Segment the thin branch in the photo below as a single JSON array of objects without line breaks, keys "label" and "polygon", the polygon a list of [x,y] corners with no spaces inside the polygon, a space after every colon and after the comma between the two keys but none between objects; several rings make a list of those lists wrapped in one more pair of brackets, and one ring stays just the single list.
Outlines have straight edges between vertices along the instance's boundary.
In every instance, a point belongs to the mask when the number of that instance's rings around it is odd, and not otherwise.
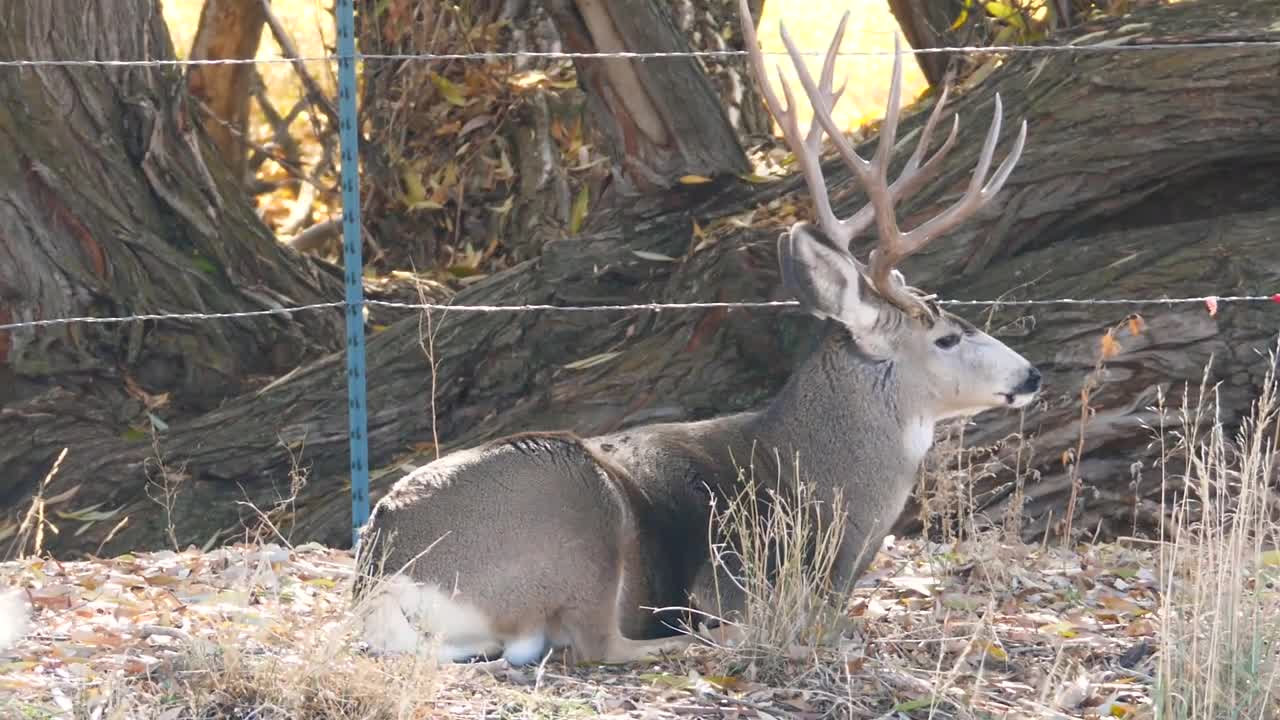
[{"label": "thin branch", "polygon": [[[332,102],[321,90],[318,84],[306,68],[305,63],[299,60],[301,56],[283,25],[273,12],[270,0],[261,0],[267,23],[271,30],[285,57],[296,61],[292,64],[307,91],[307,96],[320,110],[326,117],[331,127],[338,127],[337,111]],[[321,135],[317,127],[317,136]]]}]

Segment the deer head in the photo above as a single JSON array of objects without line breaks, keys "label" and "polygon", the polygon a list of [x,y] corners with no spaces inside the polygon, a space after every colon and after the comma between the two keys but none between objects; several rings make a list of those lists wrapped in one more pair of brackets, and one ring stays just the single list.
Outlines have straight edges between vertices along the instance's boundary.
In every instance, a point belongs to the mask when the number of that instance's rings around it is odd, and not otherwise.
[{"label": "deer head", "polygon": [[[813,200],[817,223],[799,222],[779,238],[779,260],[783,282],[807,312],[842,323],[856,339],[859,349],[877,361],[895,361],[902,369],[900,382],[914,387],[922,402],[921,415],[936,420],[1002,406],[1020,407],[1030,402],[1040,388],[1040,373],[1014,351],[962,319],[943,310],[932,297],[908,285],[898,267],[901,262],[973,215],[997,194],[1016,165],[1027,137],[1025,120],[1007,157],[988,178],[1000,130],[1002,107],[998,93],[995,99],[994,119],[981,150],[973,176],[963,196],[941,212],[910,230],[900,228],[893,208],[936,176],[958,136],[958,116],[942,146],[926,159],[926,152],[949,93],[944,88],[907,163],[892,184],[887,180],[900,115],[901,61],[897,37],[888,105],[877,150],[869,161],[860,156],[832,118],[832,110],[845,88],[833,89],[834,64],[849,16],[846,11],[828,48],[819,82],[812,77],[783,25],[780,34],[814,109],[808,133],[801,133],[792,90],[784,78],[779,77],[786,107],[771,87],[746,0],[740,0],[745,45],[764,98],[801,170]],[[819,160],[824,131],[869,199],[865,206],[846,218],[835,216]],[[874,226],[877,242],[865,265],[851,251],[852,240]]]}]

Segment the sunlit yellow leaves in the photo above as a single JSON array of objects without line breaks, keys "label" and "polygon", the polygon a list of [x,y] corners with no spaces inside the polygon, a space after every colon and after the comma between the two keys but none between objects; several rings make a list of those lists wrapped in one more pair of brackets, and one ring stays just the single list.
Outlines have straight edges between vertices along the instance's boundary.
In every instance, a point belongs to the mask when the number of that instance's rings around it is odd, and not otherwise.
[{"label": "sunlit yellow leaves", "polygon": [[1017,8],[1005,3],[992,1],[984,3],[984,8],[990,16],[1020,30],[1026,30],[1026,24],[1021,13]]},{"label": "sunlit yellow leaves", "polygon": [[1077,627],[1072,622],[1063,621],[1045,625],[1038,628],[1041,633],[1052,635],[1063,638],[1073,638],[1079,635]]},{"label": "sunlit yellow leaves", "polygon": [[542,70],[531,70],[530,71],[520,72],[514,74],[507,79],[508,84],[517,89],[524,90],[536,88],[541,86],[548,82],[548,77]]},{"label": "sunlit yellow leaves", "polygon": [[465,107],[467,103],[463,89],[438,73],[432,72],[428,75],[432,83],[445,101],[453,105],[460,107]]},{"label": "sunlit yellow leaves", "polygon": [[580,189],[572,205],[570,216],[570,234],[577,234],[581,229],[584,223],[589,210],[590,194],[588,185],[584,184]]}]

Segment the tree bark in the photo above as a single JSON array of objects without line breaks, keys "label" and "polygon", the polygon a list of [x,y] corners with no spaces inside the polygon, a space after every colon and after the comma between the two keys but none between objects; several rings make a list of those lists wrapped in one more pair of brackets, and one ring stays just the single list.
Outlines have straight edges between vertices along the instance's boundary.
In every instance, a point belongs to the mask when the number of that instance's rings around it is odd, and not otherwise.
[{"label": "tree bark", "polygon": [[[0,71],[0,273],[0,324],[64,317],[194,312],[242,312],[321,302],[341,297],[338,281],[278,245],[259,220],[233,177],[194,121],[180,74],[170,67],[46,67]],[[9,505],[30,468],[49,465],[59,450],[84,438],[130,438],[151,424],[147,414],[170,419],[201,413],[309,359],[341,348],[341,312],[336,309],[302,314],[204,322],[177,321],[61,325],[0,331],[0,423],[8,434],[1,458],[0,504]],[[153,0],[109,0],[85,6],[78,0],[52,0],[36,3],[8,3],[0,11],[0,58],[172,59],[168,32]]]},{"label": "tree bark", "polygon": [[[765,107],[758,86],[753,80],[747,59],[743,57],[705,58],[699,63],[712,84],[726,113],[726,119],[746,144],[771,140],[773,136],[772,120]],[[674,18],[681,35],[687,38],[691,49],[698,51],[741,51],[745,49],[741,28],[737,0],[671,0]],[[763,13],[764,0],[748,0],[753,25],[758,26]]]},{"label": "tree bark", "polygon": [[[1279,220],[1280,127],[1271,116],[1280,99],[1280,55],[1248,46],[1219,49],[1011,56],[979,89],[959,92],[952,110],[968,120],[935,186],[905,204],[899,218],[908,227],[949,204],[968,181],[997,89],[1005,102],[1005,144],[1023,116],[1031,125],[1029,145],[997,205],[905,265],[909,280],[949,298],[1145,297],[1273,292],[1280,278],[1267,230]],[[662,313],[448,312],[433,315],[435,377],[422,349],[419,318],[407,317],[372,337],[369,345],[370,437],[376,499],[409,467],[434,457],[433,434],[447,451],[521,429],[567,429],[592,434],[652,421],[701,418],[762,405],[814,343],[815,322],[791,312],[712,310]],[[1224,305],[1213,318],[1197,306],[1004,308],[991,318],[999,333],[1046,372],[1045,402],[1022,417],[993,411],[966,431],[970,443],[986,443],[1020,429],[1033,438],[1034,453],[1019,465],[1042,478],[1026,485],[1025,535],[1036,538],[1062,516],[1069,492],[1062,479],[1062,452],[1077,443],[1080,383],[1093,369],[1101,333],[1140,309],[1147,328],[1135,337],[1120,333],[1121,354],[1109,360],[1095,392],[1081,465],[1085,488],[1074,526],[1089,533],[1132,532],[1132,516],[1115,499],[1138,495],[1144,514],[1159,478],[1147,470],[1131,491],[1133,463],[1149,467],[1153,451],[1140,425],[1157,385],[1176,400],[1183,382],[1197,383],[1210,353],[1220,359],[1210,378],[1224,388],[1224,419],[1234,423],[1246,409],[1264,369],[1255,354],[1275,341],[1272,306]],[[780,299],[774,252],[776,234],[809,209],[795,176],[781,183],[677,189],[692,198],[681,210],[658,212],[547,245],[541,256],[470,286],[455,298],[456,304],[593,304],[664,301]],[[240,532],[246,510],[232,501],[241,497],[268,508],[282,493],[294,464],[306,471],[309,483],[279,523],[297,540],[349,543],[344,359],[334,354],[193,420],[173,424],[159,439],[160,456],[188,477],[175,508],[180,541],[201,543]],[[79,486],[74,506],[100,506],[132,520],[104,546],[107,552],[162,543],[163,519],[142,491],[151,446],[102,434],[77,441],[49,494]],[[1221,39],[1270,42],[1280,37],[1269,0],[1247,0],[1229,18],[1202,4],[1182,3],[1080,28],[1097,42],[1139,44]],[[0,491],[20,506],[41,480],[62,439],[41,435],[28,453],[0,457],[9,472]],[[73,522],[51,541],[57,554],[91,552],[107,537],[109,521],[82,530]],[[841,215],[864,203],[846,171],[833,158],[826,168]],[[999,512],[1010,473],[997,467],[974,491],[992,512]],[[899,136],[911,143],[925,109],[905,119]],[[0,433],[13,438],[19,427],[11,415],[0,415]],[[981,312],[961,312],[985,324]]]},{"label": "tree bark", "polygon": [[[248,151],[242,138],[246,135],[252,87],[255,70],[251,64],[193,65],[188,72],[187,89],[191,96],[207,108],[202,117],[205,130],[234,177],[242,182],[246,180]],[[194,60],[246,59],[256,57],[266,18],[262,0],[205,0],[189,57]]]},{"label": "tree bark", "polygon": [[[682,177],[692,175],[713,178],[743,174],[749,169],[742,149],[715,92],[696,61],[688,57],[663,57],[646,59],[575,59],[580,84],[586,89],[587,105],[598,133],[605,138],[609,154],[615,163],[614,176],[620,196],[648,195],[676,186]],[[567,50],[580,53],[653,52],[690,52],[689,43],[678,33],[668,9],[656,0],[548,0],[548,7]]]}]

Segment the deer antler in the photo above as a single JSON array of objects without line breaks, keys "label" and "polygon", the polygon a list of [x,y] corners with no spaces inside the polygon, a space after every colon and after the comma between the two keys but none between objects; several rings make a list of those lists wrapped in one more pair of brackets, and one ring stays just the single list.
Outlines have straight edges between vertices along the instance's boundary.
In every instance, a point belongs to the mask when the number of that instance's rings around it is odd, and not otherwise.
[{"label": "deer antler", "polygon": [[[955,116],[949,137],[929,159],[922,163],[933,130],[949,95],[945,87],[921,133],[916,149],[892,185],[886,180],[900,116],[901,56],[898,37],[895,33],[895,55],[888,104],[876,153],[870,161],[861,158],[830,115],[845,86],[832,92],[834,63],[850,13],[843,15],[825,58],[820,85],[815,83],[785,28],[780,24],[781,35],[815,113],[807,135],[801,139],[793,94],[785,78],[778,77],[788,104],[784,109],[769,84],[763,58],[746,1],[740,0],[744,42],[768,107],[781,126],[784,138],[800,164],[813,200],[820,227],[832,241],[845,248],[851,260],[864,272],[882,297],[913,316],[931,312],[894,271],[901,262],[934,239],[963,222],[993,198],[1011,174],[1024,146],[1026,134],[1025,119],[1012,149],[990,179],[986,181],[1001,126],[1002,103],[996,93],[994,119],[981,151],[971,183],[963,196],[950,207],[908,232],[898,226],[894,205],[915,192],[938,173],[958,134],[959,118]],[[821,140],[824,129],[868,196],[868,204],[846,219],[838,218],[832,209],[820,162]],[[870,269],[853,258],[849,249],[851,240],[875,222],[878,242],[870,257]]]}]

